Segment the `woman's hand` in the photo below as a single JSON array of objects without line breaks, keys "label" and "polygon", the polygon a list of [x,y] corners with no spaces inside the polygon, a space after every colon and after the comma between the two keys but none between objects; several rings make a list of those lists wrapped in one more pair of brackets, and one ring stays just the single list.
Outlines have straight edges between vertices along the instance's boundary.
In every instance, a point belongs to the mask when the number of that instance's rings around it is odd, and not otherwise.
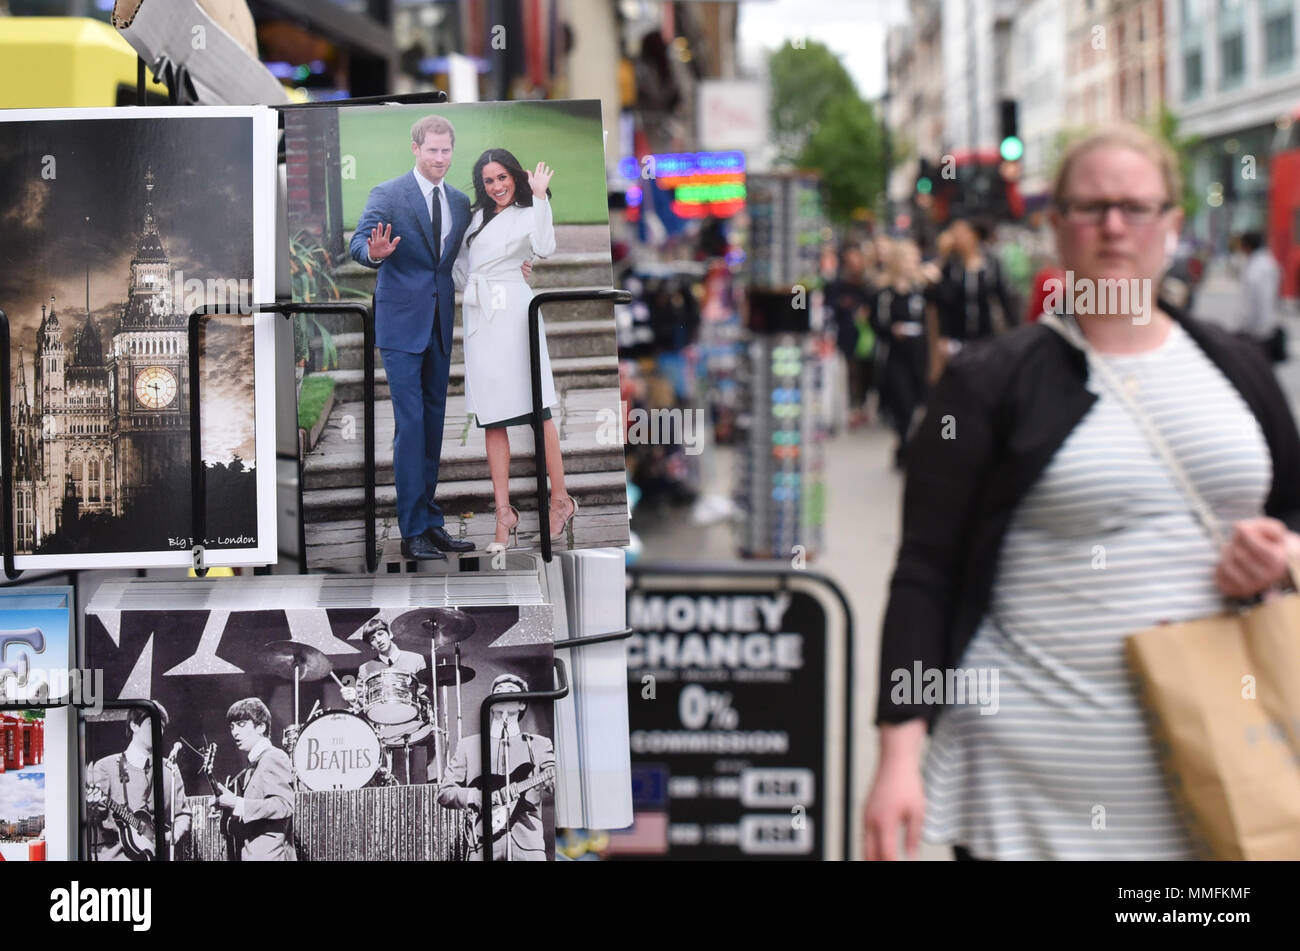
[{"label": "woman's hand", "polygon": [[925,799],[920,767],[920,750],[926,731],[924,720],[917,719],[903,724],[882,726],[880,763],[864,809],[864,858],[869,861],[897,859],[898,828],[905,829],[905,853],[914,859],[918,853],[925,808]]},{"label": "woman's hand", "polygon": [[1222,548],[1214,582],[1225,595],[1235,598],[1253,597],[1285,579],[1288,574],[1288,559],[1300,560],[1300,537],[1289,531],[1284,523],[1268,516],[1236,521],[1230,541]]},{"label": "woman's hand", "polygon": [[538,162],[534,171],[527,174],[533,195],[538,198],[545,198],[549,183],[554,173],[553,169],[549,168],[544,162]]}]

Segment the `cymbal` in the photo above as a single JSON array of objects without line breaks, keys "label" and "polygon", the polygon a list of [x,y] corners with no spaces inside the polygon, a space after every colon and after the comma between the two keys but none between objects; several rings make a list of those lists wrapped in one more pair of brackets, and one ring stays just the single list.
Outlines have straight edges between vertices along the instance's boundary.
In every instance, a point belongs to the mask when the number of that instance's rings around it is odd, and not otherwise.
[{"label": "cymbal", "polygon": [[[476,676],[475,669],[467,665],[461,665],[439,664],[437,668],[437,686],[454,686],[456,682],[456,669],[460,670],[460,681],[463,685],[473,680]],[[426,687],[430,684],[430,670],[426,667],[416,674],[417,679]]]},{"label": "cymbal", "polygon": [[326,679],[333,668],[332,663],[322,651],[308,644],[290,640],[281,640],[267,643],[258,649],[258,656],[265,672],[293,682],[295,665],[299,671],[299,681],[312,682]]},{"label": "cymbal", "polygon": [[400,648],[427,653],[431,639],[436,649],[441,649],[468,638],[476,631],[476,624],[472,617],[464,612],[453,608],[430,608],[411,611],[396,617],[389,625],[395,642]]}]

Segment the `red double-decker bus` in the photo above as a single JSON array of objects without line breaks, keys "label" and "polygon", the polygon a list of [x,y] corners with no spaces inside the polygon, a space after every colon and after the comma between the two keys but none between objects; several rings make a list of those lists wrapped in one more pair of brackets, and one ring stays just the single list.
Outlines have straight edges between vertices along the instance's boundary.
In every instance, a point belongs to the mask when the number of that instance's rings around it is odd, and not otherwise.
[{"label": "red double-decker bus", "polygon": [[1270,184],[1268,212],[1268,243],[1282,270],[1282,297],[1293,299],[1300,299],[1300,108],[1296,108],[1287,121],[1279,125],[1274,144],[1270,170]]}]

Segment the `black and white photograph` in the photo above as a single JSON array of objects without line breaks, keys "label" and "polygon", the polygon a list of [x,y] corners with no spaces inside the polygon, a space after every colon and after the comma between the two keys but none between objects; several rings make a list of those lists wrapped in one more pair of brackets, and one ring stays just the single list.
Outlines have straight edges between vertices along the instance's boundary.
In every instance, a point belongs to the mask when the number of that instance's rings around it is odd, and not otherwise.
[{"label": "black and white photograph", "polygon": [[[508,700],[510,694],[552,688],[552,614],[550,606],[341,608],[234,611],[103,610],[92,604],[87,617],[87,663],[103,670],[107,698],[152,698],[165,708],[165,843],[154,843],[146,766],[153,744],[143,712],[87,725],[85,773],[102,794],[88,794],[91,856],[99,860],[150,860],[160,847],[180,861],[481,860],[487,839],[480,810],[485,782],[492,792],[491,846],[494,860],[541,861],[554,859],[556,761],[552,707]],[[493,695],[489,769],[482,767],[479,709]],[[145,834],[93,799],[121,803],[127,817],[149,813]]]},{"label": "black and white photograph", "polygon": [[189,314],[202,306],[219,306],[232,313],[205,320],[199,336],[203,463],[207,493],[206,563],[217,565],[263,564],[275,558],[272,376],[273,315],[250,316],[253,304],[269,298],[274,262],[274,112],[251,107],[131,110],[15,110],[0,115],[0,307],[9,318],[13,444],[6,460],[13,475],[14,541],[17,568],[159,567],[190,564],[192,557]]}]

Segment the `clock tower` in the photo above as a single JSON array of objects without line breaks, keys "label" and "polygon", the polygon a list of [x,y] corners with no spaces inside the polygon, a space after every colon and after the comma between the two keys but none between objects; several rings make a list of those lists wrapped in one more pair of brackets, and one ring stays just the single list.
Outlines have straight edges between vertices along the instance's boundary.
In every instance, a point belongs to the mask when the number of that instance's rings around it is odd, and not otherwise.
[{"label": "clock tower", "polygon": [[146,173],[143,223],[136,252],[131,261],[128,296],[112,338],[109,357],[111,421],[115,477],[114,514],[120,514],[140,490],[154,484],[172,467],[184,467],[189,458],[187,319],[172,298],[172,267],[158,231],[152,200],[154,178],[151,167]]}]

